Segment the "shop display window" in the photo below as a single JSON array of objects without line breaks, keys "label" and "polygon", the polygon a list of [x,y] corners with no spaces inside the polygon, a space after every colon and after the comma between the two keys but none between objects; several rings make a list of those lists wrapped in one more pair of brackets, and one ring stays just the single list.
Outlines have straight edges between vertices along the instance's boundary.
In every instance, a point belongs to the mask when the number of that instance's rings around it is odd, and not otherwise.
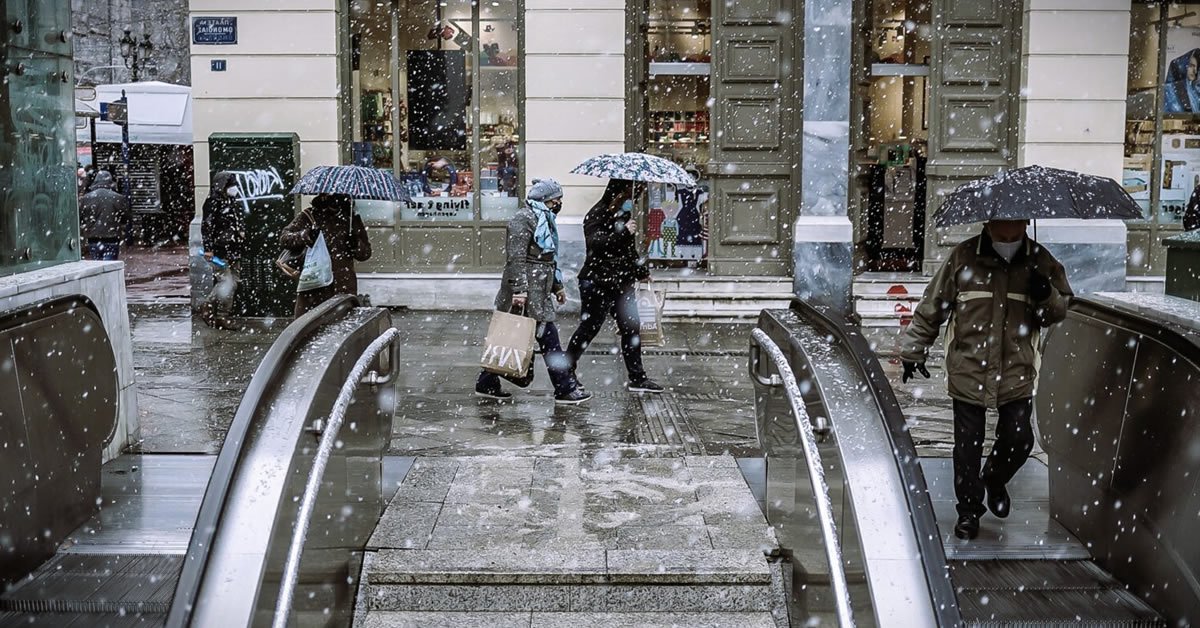
[{"label": "shop display window", "polygon": [[352,3],[355,112],[354,163],[395,170],[414,198],[399,207],[398,217],[403,223],[505,221],[517,211],[522,190],[521,92],[520,11],[516,1],[478,3],[471,0],[401,0],[396,3]]},{"label": "shop display window", "polygon": [[1174,226],[1180,224],[1187,205],[1200,184],[1200,11],[1200,3],[1133,4],[1131,25],[1123,184],[1142,209],[1147,221],[1157,225]]},{"label": "shop display window", "polygon": [[711,1],[650,0],[647,5],[648,17],[645,55],[648,76],[646,127],[647,151],[680,164],[697,178],[697,186],[691,188],[663,185],[650,185],[645,223],[645,244],[649,260],[657,266],[700,266],[707,257],[707,213],[708,187],[705,183],[710,153],[710,118],[712,43]]}]

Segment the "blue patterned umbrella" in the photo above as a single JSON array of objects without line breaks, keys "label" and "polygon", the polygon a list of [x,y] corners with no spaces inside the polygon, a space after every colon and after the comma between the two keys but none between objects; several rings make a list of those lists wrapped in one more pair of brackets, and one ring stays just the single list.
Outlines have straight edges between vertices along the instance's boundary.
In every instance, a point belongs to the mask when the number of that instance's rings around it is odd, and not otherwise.
[{"label": "blue patterned umbrella", "polygon": [[324,194],[346,195],[357,199],[404,201],[410,200],[411,196],[402,182],[397,179],[391,171],[357,166],[317,166],[302,177],[290,193],[311,195]]},{"label": "blue patterned umbrella", "polygon": [[642,153],[609,153],[590,158],[575,168],[571,173],[604,178],[663,183],[693,187],[697,183],[682,167],[666,159]]}]

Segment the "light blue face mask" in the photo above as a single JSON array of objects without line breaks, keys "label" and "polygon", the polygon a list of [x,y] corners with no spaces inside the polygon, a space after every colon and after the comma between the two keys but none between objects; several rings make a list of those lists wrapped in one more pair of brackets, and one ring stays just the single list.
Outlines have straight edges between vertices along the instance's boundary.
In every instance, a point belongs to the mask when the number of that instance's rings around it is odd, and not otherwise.
[{"label": "light blue face mask", "polygon": [[634,206],[634,203],[632,199],[624,201],[622,205],[621,209],[623,213],[631,213]]}]

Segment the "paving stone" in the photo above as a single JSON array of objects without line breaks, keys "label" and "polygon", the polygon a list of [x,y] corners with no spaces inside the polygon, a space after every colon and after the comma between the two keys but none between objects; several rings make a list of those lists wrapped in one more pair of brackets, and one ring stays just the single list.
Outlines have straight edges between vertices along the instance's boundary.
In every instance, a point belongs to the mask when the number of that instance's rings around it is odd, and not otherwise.
[{"label": "paving stone", "polygon": [[608,628],[774,628],[775,626],[770,613],[755,612],[741,613],[688,613],[670,612],[648,613],[532,613],[532,628],[577,628],[581,626],[592,626]]},{"label": "paving stone", "polygon": [[689,468],[693,484],[697,486],[731,485],[740,486],[748,484],[738,467],[713,466],[711,467],[695,467]]},{"label": "paving stone", "polygon": [[684,609],[693,612],[745,612],[749,611],[770,612],[771,598],[769,585],[614,585],[572,585],[570,592],[570,611],[642,612],[674,612]]},{"label": "paving stone", "polygon": [[696,492],[704,514],[705,521],[708,525],[730,523],[760,523],[765,525],[766,521],[758,504],[747,486],[737,487],[725,485],[697,487]]},{"label": "paving stone", "polygon": [[553,523],[557,515],[556,504],[530,500],[503,504],[446,504],[442,510],[438,520],[438,525],[497,526],[544,526]]},{"label": "paving stone", "polygon": [[706,526],[624,526],[615,530],[616,549],[629,550],[712,549]]},{"label": "paving stone", "polygon": [[627,510],[613,510],[607,502],[588,503],[584,513],[584,529],[593,532],[612,530],[624,526],[661,526],[665,525],[686,526],[704,526],[703,512],[697,502],[688,502],[680,504],[660,505],[649,504],[632,506]]},{"label": "paving stone", "polygon": [[529,624],[532,619],[532,612],[506,613],[423,612],[419,611],[374,611],[366,616],[365,620],[355,628],[529,628]]},{"label": "paving stone", "polygon": [[563,612],[570,610],[571,587],[605,585],[485,585],[397,584],[391,585],[372,586],[370,601],[370,612],[382,610],[433,611],[478,611],[501,612],[537,611]]},{"label": "paving stone", "polygon": [[715,549],[744,549],[767,550],[780,547],[773,528],[764,524],[723,523],[707,525],[711,543]]},{"label": "paving stone", "polygon": [[440,584],[562,584],[606,581],[606,557],[603,551],[572,551],[517,548],[473,550],[386,550],[379,552],[368,575],[369,581],[373,584],[419,583]]},{"label": "paving stone", "polygon": [[719,455],[715,456],[688,456],[684,459],[685,463],[689,469],[704,468],[718,468],[722,467],[733,468],[737,467],[736,459],[730,455]]},{"label": "paving stone", "polygon": [[435,526],[442,505],[435,502],[410,502],[395,500],[388,506],[368,543],[368,549],[389,548],[424,549],[429,541]]},{"label": "paving stone", "polygon": [[614,550],[606,552],[609,580],[614,583],[653,583],[724,584],[728,583],[767,584],[771,582],[768,562],[762,553],[756,550],[686,550],[673,549],[644,551]]},{"label": "paving stone", "polygon": [[416,460],[395,495],[394,500],[407,501],[420,501],[443,502],[457,471],[459,464],[457,460],[449,458],[420,457]]},{"label": "paving stone", "polygon": [[536,526],[468,525],[457,526],[438,524],[433,531],[427,549],[483,549],[509,546],[530,548],[539,547],[544,543],[550,542],[556,535],[556,529],[550,525]]}]

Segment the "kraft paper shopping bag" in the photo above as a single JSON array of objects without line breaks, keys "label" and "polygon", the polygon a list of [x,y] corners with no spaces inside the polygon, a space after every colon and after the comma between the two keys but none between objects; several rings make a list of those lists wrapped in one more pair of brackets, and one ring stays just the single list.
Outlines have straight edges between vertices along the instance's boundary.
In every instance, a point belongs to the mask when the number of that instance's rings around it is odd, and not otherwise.
[{"label": "kraft paper shopping bag", "polygon": [[528,373],[534,356],[536,321],[532,318],[500,311],[494,311],[484,343],[481,366],[484,370],[505,376],[522,377]]}]

